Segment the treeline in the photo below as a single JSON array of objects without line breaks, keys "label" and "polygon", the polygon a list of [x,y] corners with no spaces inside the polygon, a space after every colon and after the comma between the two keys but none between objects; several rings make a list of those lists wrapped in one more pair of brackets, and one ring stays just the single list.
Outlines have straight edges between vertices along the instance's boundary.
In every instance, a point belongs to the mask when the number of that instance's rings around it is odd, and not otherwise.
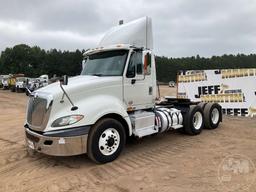
[{"label": "treeline", "polygon": [[217,69],[221,69],[244,68],[256,68],[256,54],[244,55],[245,54],[230,55],[226,55],[226,54],[222,56],[212,56],[211,58],[207,58],[201,57],[198,54],[196,57],[172,58],[162,57],[158,57],[156,58],[157,68],[157,76],[159,81],[163,82],[167,82],[171,80],[177,81],[176,80],[177,72],[181,70],[196,70]]},{"label": "treeline", "polygon": [[[63,51],[54,49],[48,50],[44,50],[37,46],[31,47],[24,44],[14,46],[13,48],[7,48],[1,53],[0,60],[0,74],[8,74],[23,73],[27,76],[32,77],[36,77],[43,74],[47,74],[51,76],[55,75],[60,76],[66,74],[72,76],[80,74],[82,66],[81,64],[83,56],[84,50],[68,51]],[[157,75],[158,81],[164,82],[168,82],[171,80],[176,80],[176,75],[179,70],[193,70],[212,69],[245,68],[256,68],[256,54],[246,55],[242,54],[232,55],[214,56],[210,58],[205,58],[198,55],[195,57],[173,58],[163,57],[156,57],[157,71]]]},{"label": "treeline", "polygon": [[82,66],[81,65],[84,50],[80,51],[81,50],[71,51],[64,51],[53,49],[47,51],[37,46],[31,47],[24,44],[14,46],[13,48],[7,48],[1,53],[0,60],[0,74],[10,74],[23,73],[29,77],[37,77],[43,74],[47,74],[51,77],[55,74],[59,76],[66,74],[71,76],[78,75],[81,71]]}]

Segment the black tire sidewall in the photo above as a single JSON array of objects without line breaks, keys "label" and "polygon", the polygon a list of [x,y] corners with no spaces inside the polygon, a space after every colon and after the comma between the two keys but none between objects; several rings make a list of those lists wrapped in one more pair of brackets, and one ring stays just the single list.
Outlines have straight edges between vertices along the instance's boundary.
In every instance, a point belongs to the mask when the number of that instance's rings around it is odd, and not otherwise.
[{"label": "black tire sidewall", "polygon": [[[104,119],[104,120],[100,122],[94,127],[92,128],[96,129],[92,131],[91,134],[89,132],[90,141],[89,145],[90,149],[88,149],[93,157],[93,161],[94,160],[99,163],[105,163],[110,162],[114,160],[119,156],[122,151],[124,147],[126,138],[124,129],[121,123],[116,120],[112,119]],[[107,156],[101,153],[99,149],[99,139],[102,133],[109,128],[114,128],[119,134],[120,138],[120,142],[117,150],[111,155]]]},{"label": "black tire sidewall", "polygon": [[203,102],[201,102],[197,105],[202,108],[203,111],[207,103]]},{"label": "black tire sidewall", "polygon": [[[217,128],[221,120],[221,116],[222,114],[221,110],[220,105],[219,105],[216,103],[210,103],[206,105],[211,105],[210,109],[205,108],[205,112],[204,112],[207,119],[206,120],[208,126],[206,128],[210,129],[214,129]],[[212,113],[213,109],[215,109],[216,108],[218,110],[219,114],[219,119],[217,123],[215,125],[213,122],[211,116],[212,118]]]},{"label": "black tire sidewall", "polygon": [[[186,119],[185,132],[191,135],[195,135],[200,134],[203,128],[204,124],[204,116],[202,108],[198,106],[190,106],[190,109],[186,117]],[[202,124],[200,128],[201,129],[196,129],[194,126],[193,122],[193,118],[196,112],[200,112],[202,116]]]},{"label": "black tire sidewall", "polygon": [[15,92],[15,86],[12,86],[11,88],[11,92]]}]

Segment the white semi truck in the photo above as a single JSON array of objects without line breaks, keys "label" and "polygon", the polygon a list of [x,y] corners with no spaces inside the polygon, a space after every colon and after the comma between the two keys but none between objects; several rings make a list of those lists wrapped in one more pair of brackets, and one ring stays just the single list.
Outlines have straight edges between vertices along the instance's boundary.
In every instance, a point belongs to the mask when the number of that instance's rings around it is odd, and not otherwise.
[{"label": "white semi truck", "polygon": [[215,103],[194,103],[187,99],[167,98],[163,101],[157,103],[157,92],[155,58],[153,51],[153,43],[151,18],[144,17],[129,23],[118,25],[106,33],[97,48],[87,50],[84,54],[83,68],[81,75],[68,79],[66,75],[62,80],[37,90],[30,95],[27,111],[27,117],[25,125],[26,141],[28,148],[45,154],[56,156],[67,156],[87,153],[92,160],[98,163],[105,163],[115,160],[121,153],[128,137],[134,136],[139,138],[150,135],[164,132],[173,129],[179,129],[183,132],[190,135],[197,135],[205,128],[212,129],[217,128],[222,119],[222,113],[221,106]]}]

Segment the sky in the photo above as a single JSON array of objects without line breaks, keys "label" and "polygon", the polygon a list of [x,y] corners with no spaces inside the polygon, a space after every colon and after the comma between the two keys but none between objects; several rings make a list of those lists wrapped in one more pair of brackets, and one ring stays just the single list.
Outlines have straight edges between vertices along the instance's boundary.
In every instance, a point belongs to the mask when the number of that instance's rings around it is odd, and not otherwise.
[{"label": "sky", "polygon": [[245,54],[256,53],[256,0],[134,0],[45,0],[0,0],[0,51],[2,51],[7,47],[11,47],[17,44],[24,43],[34,47],[36,45],[46,49],[56,48],[62,50],[86,49],[96,47],[104,33],[110,28],[118,24],[118,20],[122,19],[126,22],[145,16],[151,17],[153,24],[154,51],[157,55],[169,57],[185,57],[198,55],[208,57],[216,55],[244,53]]}]

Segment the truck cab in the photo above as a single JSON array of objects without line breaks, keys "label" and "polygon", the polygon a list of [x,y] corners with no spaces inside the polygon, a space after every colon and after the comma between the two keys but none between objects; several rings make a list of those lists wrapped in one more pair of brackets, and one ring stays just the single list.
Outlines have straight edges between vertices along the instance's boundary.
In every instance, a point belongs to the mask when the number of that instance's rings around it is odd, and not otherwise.
[{"label": "truck cab", "polygon": [[16,80],[15,84],[16,90],[16,92],[21,93],[19,92],[24,92],[26,89],[28,78],[26,77],[17,77]]},{"label": "truck cab", "polygon": [[9,85],[8,80],[10,77],[10,75],[3,75],[1,81],[3,89],[5,90],[9,89]]},{"label": "truck cab", "polygon": [[[67,156],[87,153],[92,160],[98,163],[106,163],[112,161],[118,157],[122,151],[128,137],[133,136],[140,138],[149,135],[163,132],[173,129],[184,129],[189,135],[195,135],[200,133],[206,121],[208,122],[207,127],[212,128],[216,128],[221,120],[221,108],[218,104],[192,103],[188,100],[170,99],[167,98],[164,102],[156,103],[157,93],[155,59],[153,48],[152,28],[151,19],[147,17],[144,17],[129,23],[117,26],[108,31],[96,48],[90,49],[84,53],[83,68],[80,75],[72,78],[65,78],[59,82],[53,83],[47,86],[34,91],[31,95],[28,103],[26,124],[25,122],[26,142],[29,149],[50,155],[59,156]],[[203,117],[206,114],[208,118]]]}]

